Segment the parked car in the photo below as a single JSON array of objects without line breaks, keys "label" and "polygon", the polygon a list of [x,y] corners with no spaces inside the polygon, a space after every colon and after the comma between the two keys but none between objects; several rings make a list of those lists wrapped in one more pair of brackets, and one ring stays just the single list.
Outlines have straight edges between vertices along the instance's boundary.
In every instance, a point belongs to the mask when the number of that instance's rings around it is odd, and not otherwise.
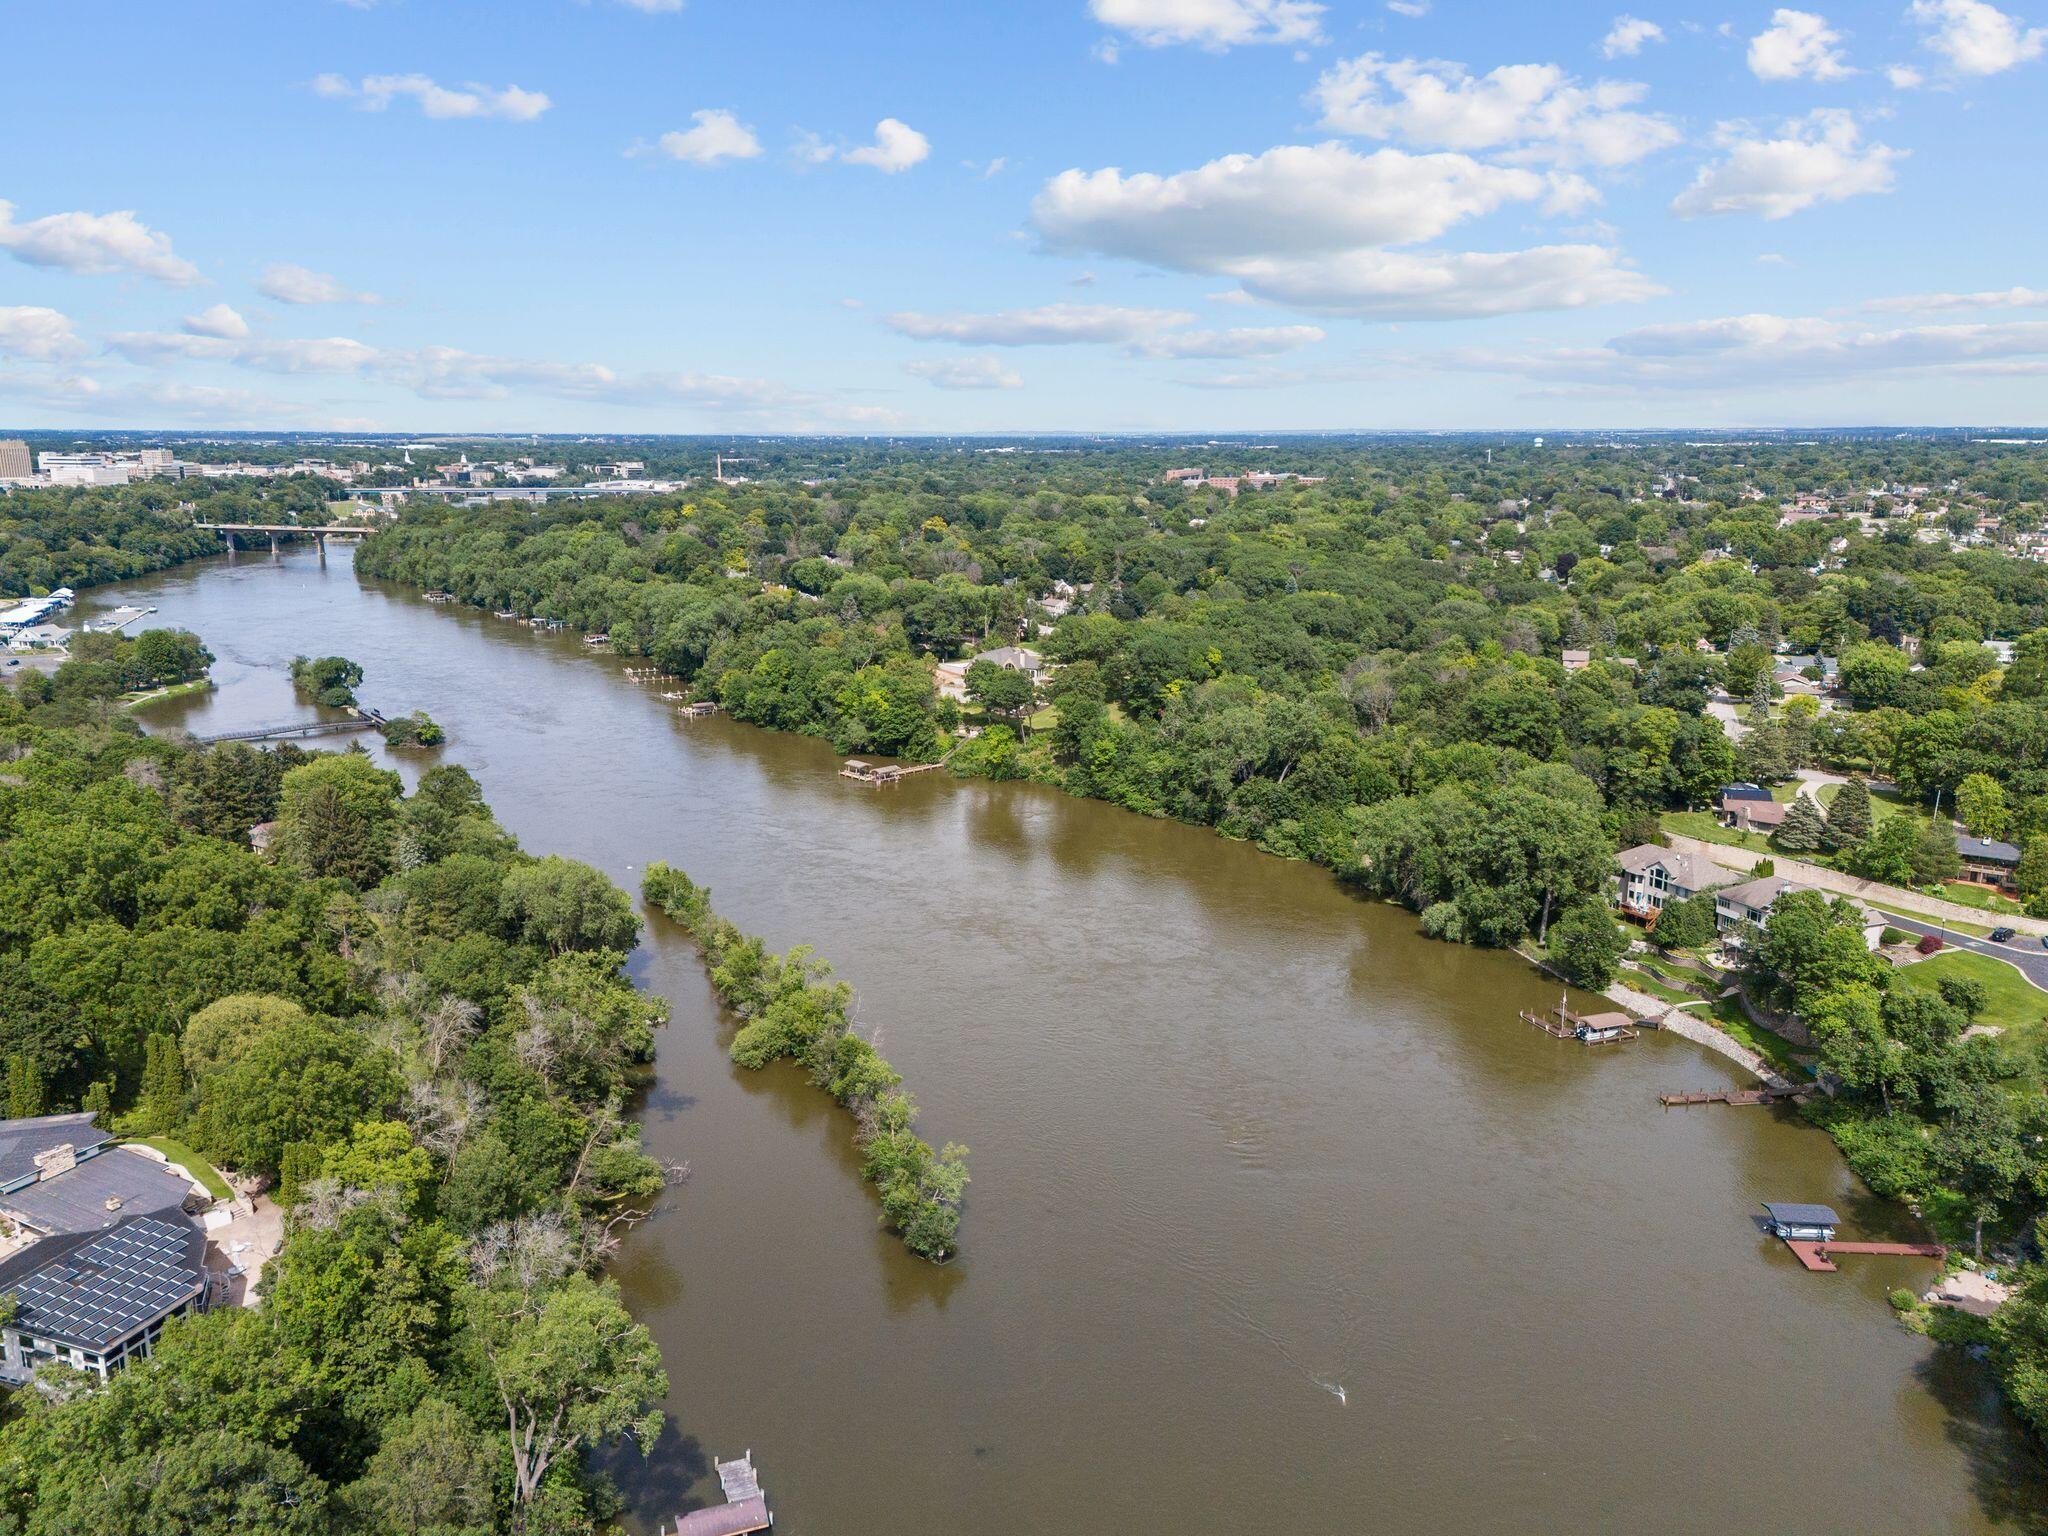
[{"label": "parked car", "polygon": [[2004,944],[2011,941],[2015,936],[2016,931],[2008,926],[2002,926],[1992,930],[1989,937],[1992,942]]},{"label": "parked car", "polygon": [[1925,955],[1930,955],[1946,947],[1946,942],[1942,937],[1935,935],[1926,935],[1919,940],[1915,947],[1918,953]]}]

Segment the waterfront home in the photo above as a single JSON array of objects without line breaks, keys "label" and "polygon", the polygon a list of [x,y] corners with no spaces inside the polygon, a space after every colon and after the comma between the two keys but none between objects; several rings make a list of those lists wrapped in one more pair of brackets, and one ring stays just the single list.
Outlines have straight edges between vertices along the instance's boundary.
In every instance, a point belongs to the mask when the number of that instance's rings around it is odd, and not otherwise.
[{"label": "waterfront home", "polygon": [[1828,1242],[1833,1240],[1841,1220],[1832,1209],[1824,1205],[1805,1203],[1763,1202],[1769,1228],[1773,1235],[1788,1241]]},{"label": "waterfront home", "polygon": [[148,1354],[166,1318],[205,1307],[212,1295],[203,1229],[188,1213],[206,1200],[185,1175],[149,1154],[114,1145],[86,1113],[0,1121],[0,1319],[0,1383],[22,1385],[40,1365],[56,1360],[103,1377],[129,1360]]},{"label": "waterfront home", "polygon": [[975,662],[986,662],[1027,675],[1034,684],[1042,683],[1048,675],[1041,655],[1030,649],[1014,645],[995,648],[978,654],[971,660]]},{"label": "waterfront home", "polygon": [[[1776,902],[1788,892],[1809,889],[1774,875],[1757,878],[1738,885],[1724,887],[1714,891],[1716,926],[1728,944],[1740,946],[1740,930],[1746,925],[1762,928]],[[1862,937],[1866,948],[1875,951],[1881,943],[1884,924],[1881,916],[1852,902],[1859,914]]]},{"label": "waterfront home", "polygon": [[2011,843],[1968,836],[1958,836],[1957,847],[1964,878],[1989,884],[2008,891],[2014,888],[2017,868],[2022,851]]},{"label": "waterfront home", "polygon": [[1617,899],[1624,914],[1640,918],[1654,917],[1668,902],[1679,901],[1734,879],[1733,872],[1699,854],[1678,852],[1649,843],[1625,850],[1618,856]]}]

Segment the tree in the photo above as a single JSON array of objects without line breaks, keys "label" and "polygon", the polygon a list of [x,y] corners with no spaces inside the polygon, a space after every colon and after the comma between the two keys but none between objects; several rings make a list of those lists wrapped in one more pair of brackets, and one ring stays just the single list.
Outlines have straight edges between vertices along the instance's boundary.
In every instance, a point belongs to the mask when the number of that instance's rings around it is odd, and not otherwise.
[{"label": "tree", "polygon": [[1996,780],[1983,773],[1972,773],[1957,785],[1955,800],[1958,817],[1974,836],[1996,840],[2004,835],[2010,820],[2010,811],[2004,790]]},{"label": "tree", "polygon": [[2048,890],[2048,833],[2034,833],[2026,839],[2015,873],[2016,887],[2023,897],[2036,897]]},{"label": "tree", "polygon": [[141,1083],[139,1110],[149,1130],[160,1133],[175,1131],[184,1119],[186,1111],[186,1083],[178,1042],[172,1035],[159,1033],[150,1035],[145,1044],[145,1063]]},{"label": "tree", "polygon": [[1826,823],[1818,804],[1802,793],[1795,796],[1776,835],[1776,842],[1787,851],[1805,853],[1821,848],[1826,832]]},{"label": "tree", "polygon": [[1016,726],[1029,714],[1036,700],[1036,690],[1029,676],[1017,670],[986,661],[974,661],[967,669],[964,680],[968,698],[986,712]]},{"label": "tree", "polygon": [[346,1141],[327,1148],[320,1173],[345,1189],[367,1191],[394,1190],[402,1210],[414,1214],[421,1211],[434,1176],[433,1160],[426,1150],[415,1145],[411,1131],[402,1121],[358,1121]]},{"label": "tree", "polygon": [[361,683],[364,673],[359,665],[345,658],[334,656],[315,658],[297,656],[290,664],[290,675],[296,687],[309,694],[323,707],[345,708],[356,704],[354,688]]},{"label": "tree", "polygon": [[1601,990],[1611,983],[1620,960],[1627,953],[1629,940],[1602,902],[1586,901],[1573,906],[1560,917],[1551,930],[1548,951],[1553,962],[1569,980],[1591,990]]},{"label": "tree", "polygon": [[1848,858],[1850,871],[1859,877],[1886,884],[1905,885],[1913,883],[1916,852],[1919,844],[1919,832],[1912,820],[1904,816],[1896,816],[1878,823],[1868,838],[1850,850]]},{"label": "tree", "polygon": [[625,894],[598,870],[579,862],[551,855],[507,872],[502,883],[501,903],[506,923],[517,939],[544,947],[556,954],[596,949],[630,950],[636,942],[641,924]]},{"label": "tree", "polygon": [[1871,799],[1867,785],[1861,776],[1854,776],[1838,787],[1832,802],[1827,809],[1823,846],[1830,851],[1840,851],[1860,845],[1870,834],[1873,816]]},{"label": "tree", "polygon": [[282,781],[273,851],[282,861],[314,877],[334,876],[364,889],[374,886],[390,866],[392,836],[403,786],[398,774],[375,768],[364,753],[346,752],[321,756],[286,773]]},{"label": "tree", "polygon": [[1890,964],[1865,946],[1863,911],[1851,901],[1812,890],[1792,890],[1781,893],[1771,907],[1762,931],[1749,949],[1749,965],[1763,985],[1785,1003],[1802,1011],[1815,999],[1858,984],[1880,990],[1889,980]]},{"label": "tree", "polygon": [[1665,903],[1650,931],[1651,940],[1661,949],[1670,950],[1699,948],[1711,943],[1716,932],[1716,916],[1713,896],[1708,892],[1701,892],[1682,900]]},{"label": "tree", "polygon": [[648,1453],[662,1426],[659,1404],[669,1388],[652,1336],[625,1311],[614,1283],[577,1274],[531,1289],[509,1278],[464,1297],[468,1346],[501,1405],[514,1481],[512,1530],[524,1534],[550,1468],[580,1452],[631,1433]]},{"label": "tree", "polygon": [[1954,878],[1960,873],[1961,865],[1954,828],[1945,818],[1935,817],[1922,827],[1916,838],[1912,862],[1912,875],[1915,885],[1935,885]]},{"label": "tree", "polygon": [[6,1119],[32,1118],[44,1113],[45,1091],[42,1068],[26,1054],[17,1052],[9,1057],[7,1071]]},{"label": "tree", "polygon": [[390,1536],[493,1536],[496,1473],[489,1445],[454,1406],[436,1397],[421,1402],[407,1417],[387,1427],[378,1450],[344,1496],[367,1532],[386,1533]]},{"label": "tree", "polygon": [[251,994],[237,994],[223,997],[194,1013],[186,1023],[181,1043],[185,1072],[196,1085],[239,1060],[251,1047],[275,1029],[304,1020],[307,1013],[298,1003],[279,997]]},{"label": "tree", "polygon": [[1973,1242],[1976,1258],[1983,1259],[1983,1229],[2014,1197],[2031,1166],[2024,1126],[2002,1094],[1977,1095],[1934,1137],[1934,1161],[1946,1180],[1968,1198],[1973,1224]]},{"label": "tree", "polygon": [[253,1044],[244,1055],[201,1085],[197,1126],[202,1149],[229,1166],[276,1176],[285,1148],[295,1142],[327,1142],[342,1138],[357,1121],[382,1118],[395,1104],[398,1089],[390,1067],[362,1032],[308,1017],[279,1026]]}]

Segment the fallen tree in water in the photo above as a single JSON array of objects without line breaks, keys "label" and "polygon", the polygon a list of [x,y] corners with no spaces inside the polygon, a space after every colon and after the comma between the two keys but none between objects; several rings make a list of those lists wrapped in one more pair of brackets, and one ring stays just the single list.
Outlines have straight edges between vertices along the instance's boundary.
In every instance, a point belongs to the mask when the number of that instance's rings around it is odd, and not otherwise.
[{"label": "fallen tree in water", "polygon": [[950,1142],[937,1151],[913,1132],[916,1104],[900,1087],[901,1078],[866,1039],[855,1032],[849,1014],[853,992],[803,945],[779,956],[711,910],[708,889],[696,885],[682,872],[658,861],[650,865],[641,885],[644,898],[688,929],[700,947],[714,987],[743,1022],[730,1047],[733,1060],[754,1069],[780,1057],[803,1064],[813,1081],[855,1114],[863,1174],[877,1187],[885,1219],[912,1251],[937,1263],[950,1259],[955,1251],[962,1196],[968,1180],[965,1147]]}]

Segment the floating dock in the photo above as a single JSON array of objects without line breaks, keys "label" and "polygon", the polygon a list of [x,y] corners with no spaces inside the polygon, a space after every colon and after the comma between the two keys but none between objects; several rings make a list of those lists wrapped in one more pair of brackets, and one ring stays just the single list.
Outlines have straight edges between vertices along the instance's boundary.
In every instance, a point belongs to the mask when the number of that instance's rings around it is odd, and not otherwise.
[{"label": "floating dock", "polygon": [[875,765],[862,760],[854,759],[845,761],[840,771],[840,776],[877,787],[894,784],[914,774],[933,771],[943,767],[943,763],[907,765]]},{"label": "floating dock", "polygon": [[769,1529],[774,1524],[749,1451],[739,1459],[715,1464],[726,1502],[682,1515],[676,1520],[673,1536],[744,1536]]},{"label": "floating dock", "polygon": [[1713,1104],[1740,1106],[1753,1106],[1800,1099],[1816,1090],[1811,1085],[1786,1085],[1743,1089],[1685,1090],[1659,1094],[1659,1102],[1665,1107],[1684,1107]]},{"label": "floating dock", "polygon": [[1876,1242],[1854,1242],[1797,1240],[1787,1238],[1786,1245],[1806,1270],[1817,1272],[1837,1272],[1838,1266],[1831,1262],[1831,1256],[1843,1254],[1926,1257],[1945,1262],[1947,1251],[1944,1245]]}]

